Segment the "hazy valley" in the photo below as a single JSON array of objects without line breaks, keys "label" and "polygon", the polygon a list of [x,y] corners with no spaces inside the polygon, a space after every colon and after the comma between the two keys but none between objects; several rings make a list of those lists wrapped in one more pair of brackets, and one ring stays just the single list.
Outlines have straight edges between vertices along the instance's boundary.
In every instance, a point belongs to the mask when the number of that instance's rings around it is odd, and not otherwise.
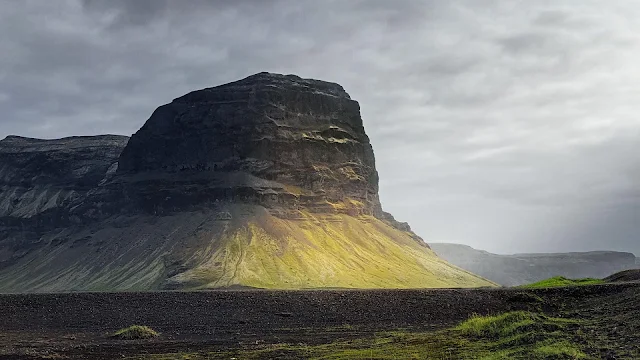
[{"label": "hazy valley", "polygon": [[439,256],[455,265],[479,275],[504,286],[516,286],[532,283],[556,276],[563,276],[569,278],[604,278],[612,274],[629,269],[640,268],[640,261],[633,253],[609,251],[558,253],[500,255],[476,249],[466,245],[446,243],[430,243],[431,247]]}]

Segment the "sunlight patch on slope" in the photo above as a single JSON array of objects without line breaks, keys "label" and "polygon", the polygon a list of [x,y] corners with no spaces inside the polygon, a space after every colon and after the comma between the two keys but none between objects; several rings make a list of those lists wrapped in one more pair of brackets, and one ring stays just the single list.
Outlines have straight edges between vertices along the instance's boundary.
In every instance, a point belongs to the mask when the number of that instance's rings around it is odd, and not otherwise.
[{"label": "sunlight patch on slope", "polygon": [[173,278],[173,281],[199,284],[201,288],[227,287],[236,285],[261,288],[295,289],[300,288],[401,288],[493,286],[492,283],[451,265],[436,256],[431,250],[412,239],[408,234],[393,228],[372,217],[356,218],[341,214],[330,221],[317,218],[307,213],[304,220],[285,220],[266,215],[255,219],[246,226],[226,236],[221,247],[217,249],[207,261]]}]

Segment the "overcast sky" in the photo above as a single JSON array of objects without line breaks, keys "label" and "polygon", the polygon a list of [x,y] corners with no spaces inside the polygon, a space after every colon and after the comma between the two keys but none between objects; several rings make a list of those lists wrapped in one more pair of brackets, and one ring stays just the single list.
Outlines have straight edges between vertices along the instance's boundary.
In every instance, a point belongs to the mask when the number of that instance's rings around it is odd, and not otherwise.
[{"label": "overcast sky", "polygon": [[262,71],[288,73],[340,83],[361,106],[365,127],[373,144],[380,176],[383,207],[402,221],[406,221],[427,241],[457,242],[499,253],[613,249],[640,253],[640,5],[637,0],[573,0],[530,1],[494,0],[442,1],[334,0],[172,1],[152,0],[48,1],[0,0],[0,138],[10,134],[46,138],[107,133],[132,135],[157,107],[191,90],[218,85]]}]

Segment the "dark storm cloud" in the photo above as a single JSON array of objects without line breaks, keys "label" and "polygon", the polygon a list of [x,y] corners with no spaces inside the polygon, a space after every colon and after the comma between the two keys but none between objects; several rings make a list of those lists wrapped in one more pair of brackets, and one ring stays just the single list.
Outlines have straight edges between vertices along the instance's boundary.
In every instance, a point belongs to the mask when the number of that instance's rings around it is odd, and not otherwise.
[{"label": "dark storm cloud", "polygon": [[[156,18],[164,16],[170,2],[166,0],[137,0],[133,1],[125,0],[113,0],[109,1],[95,0],[85,0],[82,2],[83,8],[91,12],[95,12],[99,13],[106,12],[113,12],[115,19],[112,24],[120,26],[140,26],[148,24]],[[187,2],[183,2],[185,5]]]},{"label": "dark storm cloud", "polygon": [[381,179],[381,195],[385,208],[409,223],[428,241],[457,241],[499,252],[545,251],[574,249],[615,248],[640,252],[640,241],[631,234],[640,232],[639,195],[640,152],[634,151],[640,139],[638,99],[640,76],[637,65],[640,49],[638,37],[640,8],[632,1],[558,1],[514,2],[506,0],[462,1],[313,0],[173,1],[165,0],[3,1],[0,13],[0,137],[10,134],[50,138],[71,135],[108,133],[131,134],[140,127],[156,107],[194,89],[213,86],[262,71],[289,73],[338,82],[361,104],[364,121],[374,147]]}]

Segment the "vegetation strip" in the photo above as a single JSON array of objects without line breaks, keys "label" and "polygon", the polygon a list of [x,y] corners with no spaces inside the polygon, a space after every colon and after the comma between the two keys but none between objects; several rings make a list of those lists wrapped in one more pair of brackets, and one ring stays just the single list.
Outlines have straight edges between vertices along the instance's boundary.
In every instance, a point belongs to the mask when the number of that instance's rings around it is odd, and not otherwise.
[{"label": "vegetation strip", "polygon": [[395,331],[379,333],[373,338],[337,341],[332,343],[319,345],[295,344],[270,344],[258,346],[250,346],[242,350],[195,354],[175,354],[157,355],[152,359],[209,359],[216,358],[257,359],[267,358],[288,359],[426,359],[483,359],[487,360],[500,359],[581,359],[587,357],[570,334],[581,325],[579,320],[556,318],[549,317],[542,314],[519,311],[514,311],[495,316],[474,316],[455,327],[444,331],[428,332]]},{"label": "vegetation strip", "polygon": [[543,288],[558,287],[573,286],[594,285],[601,284],[605,281],[601,279],[590,278],[574,279],[569,279],[562,276],[557,276],[530,284],[519,286],[522,288]]}]

